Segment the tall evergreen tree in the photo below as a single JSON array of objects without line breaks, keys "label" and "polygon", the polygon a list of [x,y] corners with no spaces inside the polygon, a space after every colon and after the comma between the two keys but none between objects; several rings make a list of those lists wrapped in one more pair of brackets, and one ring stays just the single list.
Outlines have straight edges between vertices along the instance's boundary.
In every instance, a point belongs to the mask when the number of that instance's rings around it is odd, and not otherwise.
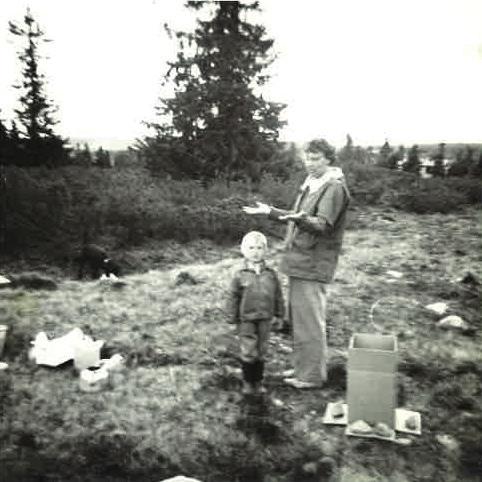
[{"label": "tall evergreen tree", "polygon": [[264,71],[274,59],[270,52],[274,41],[266,38],[265,27],[247,21],[248,14],[259,10],[258,2],[219,1],[213,2],[190,2],[185,5],[201,14],[210,9],[211,17],[206,20],[197,20],[197,27],[193,33],[167,31],[176,36],[179,44],[177,59],[171,63],[164,82],[174,84],[175,92],[173,97],[161,99],[161,104],[157,109],[161,122],[148,124],[155,132],[155,136],[147,136],[137,145],[153,171],[170,174],[175,177],[188,177],[208,180],[223,176],[227,181],[248,176],[255,180],[268,168],[277,148],[278,132],[282,124],[279,118],[283,105],[265,100],[260,90],[269,78]]},{"label": "tall evergreen tree", "polygon": [[463,163],[464,154],[463,149],[459,148],[456,152],[455,154],[455,158],[449,166],[447,171],[447,175],[450,176],[455,176],[462,175],[460,167]]},{"label": "tall evergreen tree", "polygon": [[88,143],[84,143],[82,147],[78,142],[76,144],[71,153],[72,163],[80,166],[89,167],[93,165],[93,157],[91,152]]},{"label": "tall evergreen tree", "polygon": [[421,167],[421,162],[419,156],[419,150],[418,145],[414,144],[410,149],[407,156],[407,161],[403,164],[402,169],[407,172],[410,172],[419,174]]},{"label": "tall evergreen tree", "polygon": [[440,143],[437,151],[432,157],[434,164],[431,170],[431,174],[435,177],[445,177],[445,168],[444,164],[445,156],[445,143]]},{"label": "tall evergreen tree", "polygon": [[15,164],[19,164],[20,160],[24,158],[25,150],[25,146],[23,140],[21,139],[17,124],[13,119],[11,122],[11,127],[9,131],[9,136],[10,140],[9,145],[9,157],[10,163]]},{"label": "tall evergreen tree", "polygon": [[399,145],[398,149],[390,154],[390,155],[388,159],[388,168],[396,170],[400,167],[398,166],[403,163],[405,156],[405,148],[403,145]]},{"label": "tall evergreen tree", "polygon": [[0,117],[0,165],[4,165],[8,163],[8,159],[7,158],[10,145],[10,139],[8,129]]},{"label": "tall evergreen tree", "polygon": [[89,146],[87,142],[85,142],[81,151],[82,161],[83,159],[83,164],[87,166],[91,166],[93,162],[93,157]]},{"label": "tall evergreen tree", "polygon": [[338,159],[342,162],[353,160],[354,156],[354,151],[353,140],[349,133],[346,136],[346,143],[344,147],[342,148],[338,154]]},{"label": "tall evergreen tree", "polygon": [[6,247],[7,227],[7,215],[8,211],[7,204],[7,180],[5,164],[0,163],[0,253],[4,251]]},{"label": "tall evergreen tree", "polygon": [[109,151],[105,150],[100,146],[95,152],[94,163],[96,166],[104,168],[108,168],[112,167],[111,163],[111,159]]},{"label": "tall evergreen tree", "polygon": [[39,72],[39,47],[41,42],[46,42],[43,32],[33,17],[28,8],[22,23],[9,22],[9,29],[11,34],[23,40],[25,44],[19,52],[19,59],[22,65],[22,84],[13,86],[20,90],[21,94],[19,98],[20,108],[15,111],[21,127],[20,135],[24,142],[25,148],[24,158],[19,160],[19,164],[52,166],[64,163],[68,158],[68,150],[65,145],[67,141],[54,132],[54,127],[58,122],[54,120],[53,115],[56,109],[45,93],[45,76]]},{"label": "tall evergreen tree", "polygon": [[470,169],[469,174],[474,177],[481,178],[482,178],[482,150],[480,150],[476,159],[473,163]]},{"label": "tall evergreen tree", "polygon": [[381,148],[378,157],[378,165],[382,166],[383,167],[388,167],[389,163],[389,159],[393,151],[393,150],[388,141],[387,139]]},{"label": "tall evergreen tree", "polygon": [[366,155],[367,163],[369,164],[373,164],[375,161],[375,157],[373,145],[372,147],[371,145],[367,147],[365,151],[366,151]]},{"label": "tall evergreen tree", "polygon": [[5,166],[8,162],[8,156],[10,145],[10,140],[8,131],[1,118],[0,119],[0,253],[4,251],[6,242],[6,233],[7,223],[6,219],[7,215],[6,196],[6,179]]},{"label": "tall evergreen tree", "polygon": [[0,165],[7,165],[14,164],[19,157],[22,150],[22,143],[19,137],[18,130],[14,121],[11,121],[11,127],[9,130],[4,122],[0,117]]},{"label": "tall evergreen tree", "polygon": [[359,164],[366,164],[367,162],[367,155],[366,150],[361,147],[362,146],[357,145],[354,149],[352,156],[355,162]]},{"label": "tall evergreen tree", "polygon": [[461,149],[457,152],[455,161],[450,166],[447,174],[450,176],[467,176],[470,172],[471,168],[474,163],[474,156],[475,152],[473,147],[467,144],[464,149]]}]

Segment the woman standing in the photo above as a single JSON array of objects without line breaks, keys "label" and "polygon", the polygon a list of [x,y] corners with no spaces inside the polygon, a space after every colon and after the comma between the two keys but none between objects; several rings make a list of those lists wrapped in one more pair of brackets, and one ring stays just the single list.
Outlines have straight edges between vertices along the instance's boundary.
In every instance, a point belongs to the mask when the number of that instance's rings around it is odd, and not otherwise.
[{"label": "woman standing", "polygon": [[245,213],[266,215],[271,219],[287,223],[283,255],[281,261],[280,270],[289,277],[289,315],[293,326],[294,356],[294,370],[286,374],[285,383],[296,388],[320,388],[327,379],[326,299],[327,295],[327,285],[333,280],[342,244],[350,196],[343,173],[340,168],[332,166],[335,159],[335,151],[324,139],[310,141],[305,151],[303,160],[309,175],[302,185],[292,210],[286,211],[258,202],[256,207],[243,207]]}]

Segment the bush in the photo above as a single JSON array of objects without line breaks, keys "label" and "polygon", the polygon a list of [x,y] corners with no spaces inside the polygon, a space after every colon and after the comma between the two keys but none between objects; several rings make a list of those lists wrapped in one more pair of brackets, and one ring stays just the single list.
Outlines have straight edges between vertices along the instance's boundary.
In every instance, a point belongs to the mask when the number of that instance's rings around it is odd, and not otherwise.
[{"label": "bush", "polygon": [[269,175],[264,176],[255,196],[255,200],[259,196],[260,200],[268,203],[283,209],[290,209],[296,197],[299,188],[306,174],[303,172],[297,171],[295,175],[289,180],[282,182]]},{"label": "bush", "polygon": [[[416,176],[404,172],[391,170],[378,166],[368,165],[364,165],[354,162],[344,162],[342,165],[353,200],[356,205],[387,204],[387,200],[391,193],[395,192],[402,186],[410,186]],[[388,200],[389,205],[391,200]]]},{"label": "bush", "polygon": [[463,178],[453,178],[446,181],[456,192],[465,196],[467,204],[478,204],[482,203],[482,184],[479,179],[465,177]]},{"label": "bush", "polygon": [[407,211],[419,214],[436,213],[448,213],[460,209],[464,203],[465,199],[464,195],[457,195],[452,192],[452,197],[445,197],[443,193],[438,192],[434,193],[426,192],[414,193],[416,194],[408,193],[401,194],[398,198],[399,204],[395,206]]},{"label": "bush", "polygon": [[[278,237],[282,236],[283,227],[264,218],[244,215],[241,209],[243,205],[263,201],[285,209],[291,206],[305,174],[298,169],[289,180],[281,181],[270,175],[265,175],[259,184],[239,181],[231,182],[229,186],[221,179],[205,188],[199,181],[191,180],[184,181],[154,178],[143,168],[107,169],[71,166],[54,170],[38,168],[21,169],[14,167],[7,167],[7,210],[6,231],[7,249],[16,254],[29,253],[30,258],[36,251],[67,264],[84,240],[101,244],[108,250],[142,244],[149,240],[171,239],[184,242],[202,238],[220,243],[238,241],[247,230],[259,229]],[[477,180],[466,178],[434,179],[422,179],[413,174],[352,162],[342,164],[355,205],[376,205],[392,207],[417,213],[450,212],[469,204],[480,203],[482,199],[482,188]]]},{"label": "bush", "polygon": [[448,183],[438,179],[421,179],[418,185],[413,186],[411,190],[405,190],[393,196],[392,201],[394,207],[410,212],[419,214],[436,213],[447,213],[459,210],[468,203],[467,196],[455,189]]},{"label": "bush", "polygon": [[420,214],[431,213],[447,213],[459,210],[465,205],[478,204],[482,203],[482,186],[478,180],[471,178],[431,178],[425,179],[411,173],[390,170],[377,166],[359,164],[352,162],[344,162],[342,166],[345,173],[354,203],[360,205],[382,205]]},{"label": "bush", "polygon": [[480,456],[482,452],[482,439],[480,435],[482,431],[482,416],[479,415],[474,417],[470,420],[470,424],[466,424],[458,434],[458,438],[460,441],[461,447],[461,461],[462,463],[468,471],[474,474],[478,474],[482,473],[482,460]]},{"label": "bush", "polygon": [[154,179],[143,169],[110,170],[70,166],[62,169],[53,170],[10,168],[7,173],[8,183],[8,212],[6,237],[11,251],[30,252],[37,247],[43,252],[49,251],[54,254],[71,257],[83,240],[102,244],[109,243],[108,249],[142,244],[149,239],[173,239],[183,242],[203,238],[221,242],[237,240],[248,229],[271,229],[273,223],[244,215],[241,209],[243,205],[252,204],[258,199],[284,207],[289,206],[296,191],[295,181],[284,183],[269,176],[258,186],[238,181],[227,186],[225,182],[218,181],[205,188],[197,180],[177,181],[165,179]]}]

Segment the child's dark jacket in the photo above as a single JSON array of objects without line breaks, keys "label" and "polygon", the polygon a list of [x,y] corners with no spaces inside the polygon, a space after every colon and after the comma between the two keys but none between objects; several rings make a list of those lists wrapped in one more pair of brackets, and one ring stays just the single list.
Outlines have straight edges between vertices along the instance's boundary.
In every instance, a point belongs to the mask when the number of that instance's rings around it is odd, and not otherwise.
[{"label": "child's dark jacket", "polygon": [[229,323],[238,323],[246,321],[269,320],[275,317],[282,318],[284,315],[284,302],[280,282],[275,270],[263,263],[259,274],[245,262],[244,266],[236,272],[232,280],[230,294],[228,302],[229,318]]}]

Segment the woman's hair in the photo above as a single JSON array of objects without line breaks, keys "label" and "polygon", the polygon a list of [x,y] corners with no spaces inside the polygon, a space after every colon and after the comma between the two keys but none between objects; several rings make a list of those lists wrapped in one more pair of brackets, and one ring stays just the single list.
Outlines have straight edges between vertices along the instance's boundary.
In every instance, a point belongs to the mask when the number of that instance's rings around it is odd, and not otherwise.
[{"label": "woman's hair", "polygon": [[244,255],[245,246],[246,247],[249,242],[256,241],[261,242],[266,248],[267,246],[267,240],[266,236],[262,233],[258,231],[251,231],[244,235],[244,236],[241,242],[241,251]]},{"label": "woman's hair", "polygon": [[309,142],[306,148],[306,152],[317,153],[322,153],[330,162],[331,165],[335,162],[336,158],[335,148],[330,145],[325,139],[320,138],[318,139],[314,139]]}]

